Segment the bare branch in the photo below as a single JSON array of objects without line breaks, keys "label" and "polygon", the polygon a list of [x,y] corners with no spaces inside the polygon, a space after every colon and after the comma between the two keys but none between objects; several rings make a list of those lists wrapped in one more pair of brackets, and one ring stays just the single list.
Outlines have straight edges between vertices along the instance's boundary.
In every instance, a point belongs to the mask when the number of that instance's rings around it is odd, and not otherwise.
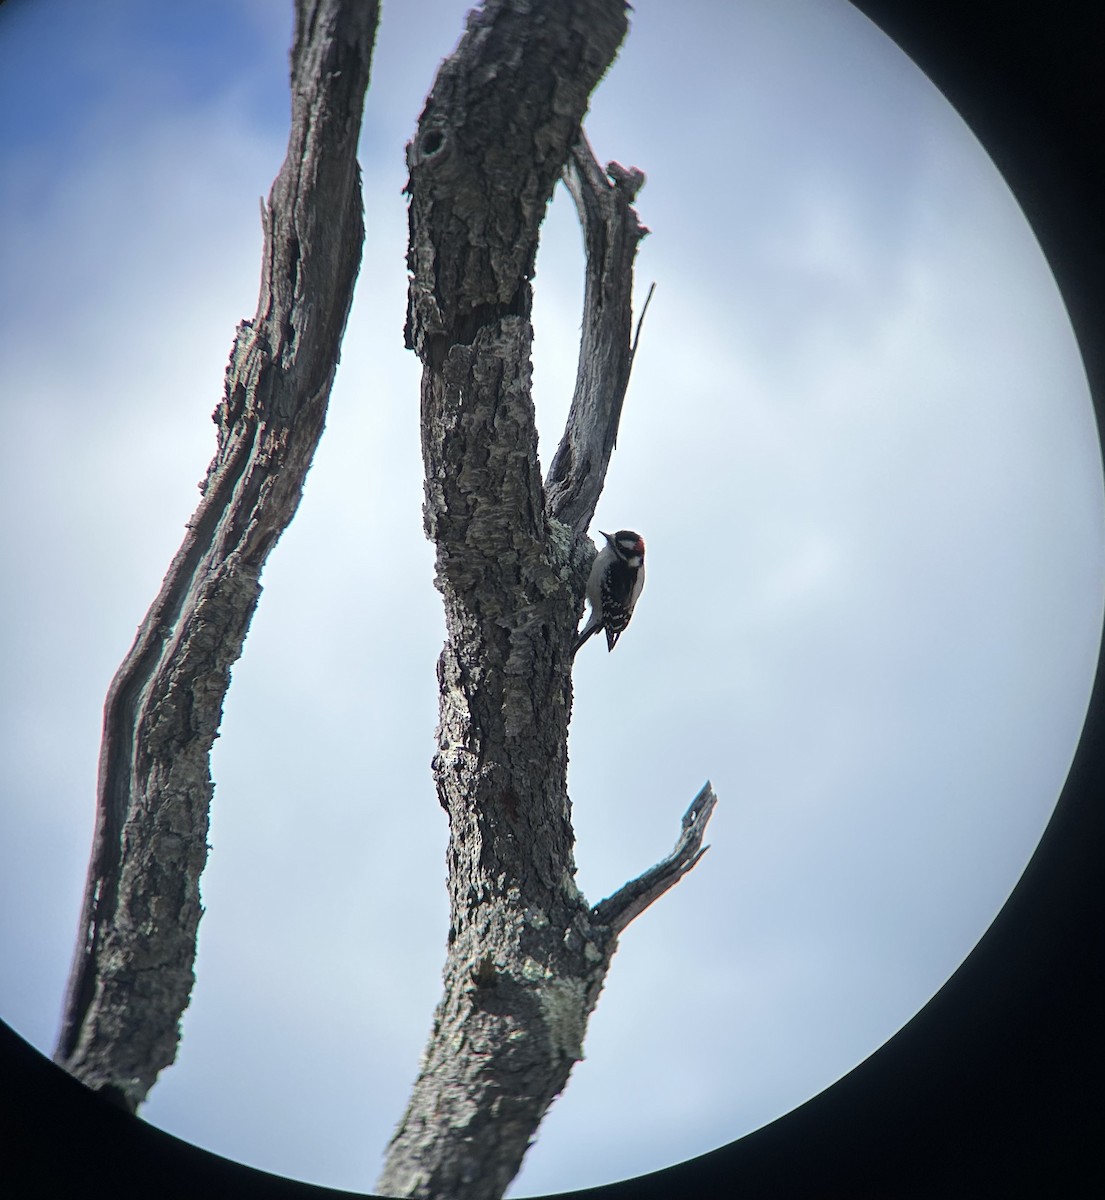
[{"label": "bare branch", "polygon": [[260,595],[259,575],[272,547],[293,517],[321,431],[358,270],[364,233],[356,150],[377,22],[379,4],[362,0],[297,0],[292,63],[292,118],[288,152],[263,211],[264,243],[261,286],[256,316],[239,326],[226,376],[225,397],[215,413],[219,442],[188,532],[106,698],[99,772],[96,827],[78,939],[56,1055],[57,1061],[92,1088],[108,1091],[133,1111],[175,1056],[179,1022],[190,996],[212,786],[209,759],[230,677]]},{"label": "bare branch", "polygon": [[708,780],[683,816],[681,834],[672,851],[668,856],[595,906],[592,915],[594,924],[608,927],[617,935],[650,905],[673,886],[696,865],[709,847],[701,846],[705,830],[718,800]]},{"label": "bare branch", "polygon": [[575,201],[582,226],[587,260],[582,334],[575,390],[562,440],[554,456],[545,481],[547,514],[583,535],[589,526],[600,496],[616,439],[637,341],[631,347],[633,266],[639,241],[647,234],[631,204],[645,180],[643,172],[611,163],[603,173],[581,129],[563,178]]}]

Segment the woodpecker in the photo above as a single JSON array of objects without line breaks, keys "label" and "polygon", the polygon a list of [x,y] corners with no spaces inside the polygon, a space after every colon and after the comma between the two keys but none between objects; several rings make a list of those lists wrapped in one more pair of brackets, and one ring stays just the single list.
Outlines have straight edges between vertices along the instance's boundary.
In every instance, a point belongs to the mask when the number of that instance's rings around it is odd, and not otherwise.
[{"label": "woodpecker", "polygon": [[628,530],[619,530],[613,535],[600,531],[607,543],[596,555],[587,583],[586,597],[591,609],[587,622],[573,644],[572,657],[587,640],[600,629],[605,630],[609,653],[613,649],[620,635],[628,626],[645,581],[645,543],[638,533]]}]

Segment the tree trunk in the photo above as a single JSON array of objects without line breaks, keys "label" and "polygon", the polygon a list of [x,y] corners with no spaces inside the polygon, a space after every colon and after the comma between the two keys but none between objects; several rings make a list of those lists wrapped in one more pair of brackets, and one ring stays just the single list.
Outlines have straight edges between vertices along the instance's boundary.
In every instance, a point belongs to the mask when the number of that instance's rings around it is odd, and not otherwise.
[{"label": "tree trunk", "polygon": [[265,237],[260,295],[255,319],[239,325],[226,376],[225,398],[216,411],[218,447],[185,539],[107,695],[99,772],[96,827],[78,939],[55,1059],[91,1087],[105,1092],[133,1111],[176,1054],[180,1019],[191,993],[212,785],[209,760],[231,674],[260,595],[258,579],[269,552],[294,515],[323,424],[359,265],[364,231],[356,150],[378,16],[376,0],[298,0],[291,60],[292,118],[288,152],[263,213]]},{"label": "tree trunk", "polygon": [[[616,53],[627,27],[623,0],[540,3],[486,0],[451,58],[442,65],[408,151],[410,206],[408,345],[420,354],[426,531],[437,547],[436,583],[443,596],[448,636],[438,664],[441,705],[434,781],[450,827],[448,866],[451,915],[443,995],[408,1107],[393,1138],[378,1188],[387,1195],[497,1200],[513,1178],[545,1112],[568,1081],[622,928],[699,860],[703,830],[715,803],[709,784],[692,804],[673,855],[593,909],[575,886],[574,841],[566,778],[571,692],[570,653],[593,547],[585,535],[601,490],[633,357],[629,339],[633,257],[642,231],[629,204],[644,177],[612,166],[604,177],[579,132],[589,96]],[[567,429],[545,486],[540,478],[530,381],[531,287],[538,233],[552,190],[570,157],[572,187],[588,237],[588,282],[580,369]]]}]

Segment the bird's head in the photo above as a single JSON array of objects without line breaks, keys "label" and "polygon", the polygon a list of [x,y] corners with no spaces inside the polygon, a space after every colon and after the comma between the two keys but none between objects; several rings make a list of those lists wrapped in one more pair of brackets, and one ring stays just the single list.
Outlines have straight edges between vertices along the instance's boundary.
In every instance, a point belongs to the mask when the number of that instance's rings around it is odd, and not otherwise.
[{"label": "bird's head", "polygon": [[645,552],[645,545],[644,540],[637,532],[622,529],[613,534],[600,531],[609,545],[619,557],[630,566],[637,567],[643,563]]}]

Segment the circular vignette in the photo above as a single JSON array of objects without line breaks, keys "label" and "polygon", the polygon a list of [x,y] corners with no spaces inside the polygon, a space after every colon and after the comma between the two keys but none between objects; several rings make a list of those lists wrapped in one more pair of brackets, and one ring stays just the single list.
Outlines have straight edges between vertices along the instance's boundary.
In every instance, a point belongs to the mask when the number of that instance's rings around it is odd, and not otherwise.
[{"label": "circular vignette", "polygon": [[[991,930],[937,997],[896,1037],[838,1084],[772,1125],[704,1158],[634,1182],[587,1191],[593,1197],[714,1194],[763,1181],[773,1192],[785,1186],[819,1195],[855,1195],[893,1179],[895,1195],[931,1195],[937,1187],[1015,1177],[1022,1189],[1033,1181],[1055,1187],[1059,1163],[1077,1164],[1088,1147],[1089,1114],[1082,1090],[1101,1062],[1088,998],[1100,994],[1102,951],[1086,939],[1086,915],[1101,916],[1101,815],[1092,801],[1102,788],[1105,727],[1099,684],[1066,788],[1033,861]],[[977,38],[999,27],[997,5],[972,3],[967,32],[911,4],[905,24],[896,28],[882,5],[862,1],[856,6],[876,19],[953,102],[982,139],[1026,210],[1061,286],[1080,341],[1100,418],[1103,381],[1097,330],[1104,327],[1100,276],[1082,247],[1101,236],[1092,203],[1100,204],[1101,153],[1088,115],[1078,113],[1076,99],[1091,94],[1086,72],[1054,71],[1067,95],[1040,109],[1037,96],[1052,94],[1023,63],[1068,62],[1061,47],[1042,45],[1023,14],[1000,13],[1007,40],[1002,56],[979,52]],[[161,1176],[159,1194],[194,1195],[198,1185],[232,1187],[239,1194],[325,1196],[343,1193],[281,1180],[219,1159],[113,1112],[17,1041],[7,1039],[4,1117],[18,1144],[39,1156],[40,1179],[55,1169],[85,1183],[115,1172],[124,1158],[135,1181]],[[958,1144],[958,1131],[970,1128],[975,1154]],[[44,1104],[54,1116],[48,1123],[35,1121]],[[1081,128],[1085,143],[1073,142],[1066,130]],[[1016,1156],[996,1158],[1017,1140]]]}]

